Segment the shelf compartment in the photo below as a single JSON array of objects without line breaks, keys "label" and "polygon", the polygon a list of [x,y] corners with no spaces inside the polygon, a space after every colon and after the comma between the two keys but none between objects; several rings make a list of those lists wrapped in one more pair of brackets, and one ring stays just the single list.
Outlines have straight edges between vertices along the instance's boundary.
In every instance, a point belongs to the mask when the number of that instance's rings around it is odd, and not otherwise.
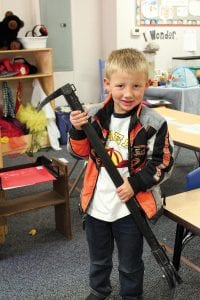
[{"label": "shelf compartment", "polygon": [[11,81],[16,80],[14,81],[18,80],[31,79],[40,78],[49,77],[53,75],[50,73],[37,73],[35,74],[26,75],[20,76],[4,77],[0,77],[0,81],[9,81],[13,80]]},{"label": "shelf compartment", "polygon": [[[2,156],[16,154],[21,154],[26,152],[30,149],[32,140],[32,135],[30,134],[26,134],[28,135],[24,135],[21,137],[11,137],[9,138],[9,142],[4,144],[5,143],[0,143],[1,151]],[[49,147],[50,144],[47,132],[46,131],[41,139],[41,145],[40,143],[41,148],[44,148]],[[14,145],[16,146],[13,146]]]},{"label": "shelf compartment", "polygon": [[36,194],[21,197],[0,202],[0,217],[6,217],[21,213],[27,212],[32,210],[46,207],[51,206],[53,206],[65,203],[66,201],[63,197],[54,191],[45,191],[47,192],[34,193]]}]

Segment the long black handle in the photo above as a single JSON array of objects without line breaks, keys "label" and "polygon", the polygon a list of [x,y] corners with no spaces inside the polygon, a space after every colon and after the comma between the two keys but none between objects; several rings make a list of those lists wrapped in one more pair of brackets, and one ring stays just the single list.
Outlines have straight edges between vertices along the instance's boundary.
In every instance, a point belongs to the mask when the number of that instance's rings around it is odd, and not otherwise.
[{"label": "long black handle", "polygon": [[[146,219],[143,215],[141,211],[140,207],[135,197],[131,197],[126,203],[126,204],[138,227],[147,241],[156,260],[164,273],[164,274],[171,290],[176,286],[176,282],[181,283],[182,281],[174,267],[170,261],[166,253],[157,240]],[[123,180],[121,176],[104,147],[96,132],[90,123],[88,123],[82,126],[84,131],[92,146],[100,158],[109,175],[116,187],[118,187],[123,184]],[[46,98],[40,105],[39,109],[51,100],[58,96],[63,95],[71,109],[72,110],[79,110],[83,111],[83,108],[78,98],[75,93],[75,86],[68,84],[65,85],[51,95]]]},{"label": "long black handle", "polygon": [[[134,196],[126,202],[126,204],[140,230],[146,239],[156,260],[163,271],[164,272],[170,288],[174,288],[176,284],[176,280],[180,284],[181,279],[169,259],[162,247],[161,247],[149,225],[146,220],[142,214],[138,203]],[[95,150],[98,155],[116,187],[118,187],[123,184],[123,180],[120,174],[110,158],[96,132],[90,123],[83,125],[82,127],[92,146]],[[83,111],[83,108],[79,101],[79,100],[75,93],[75,88],[67,84],[62,88],[63,94],[67,102],[72,110],[79,110]],[[71,93],[69,92],[71,87]]]}]

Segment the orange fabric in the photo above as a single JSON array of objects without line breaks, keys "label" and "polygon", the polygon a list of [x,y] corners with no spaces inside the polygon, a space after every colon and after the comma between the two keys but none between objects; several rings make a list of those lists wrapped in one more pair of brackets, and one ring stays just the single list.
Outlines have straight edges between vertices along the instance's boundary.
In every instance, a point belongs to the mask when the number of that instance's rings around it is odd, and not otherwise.
[{"label": "orange fabric", "polygon": [[163,162],[164,166],[168,166],[170,162],[170,158],[169,143],[169,133],[167,133],[165,137],[165,145],[163,151],[164,155],[163,158]]},{"label": "orange fabric", "polygon": [[102,107],[103,107],[112,99],[112,95],[110,94],[109,94],[106,99],[102,102]]},{"label": "orange fabric", "polygon": [[139,118],[140,113],[142,108],[142,101],[139,105],[138,109],[137,110],[137,117]]},{"label": "orange fabric", "polygon": [[135,138],[135,137],[141,128],[141,124],[139,123],[136,124],[136,125],[132,130],[130,134],[130,144],[133,144],[133,142]]},{"label": "orange fabric", "polygon": [[157,210],[156,204],[152,193],[150,192],[139,192],[136,196],[136,198],[138,202],[146,214],[149,219],[150,219],[156,214]]},{"label": "orange fabric", "polygon": [[81,205],[84,212],[86,211],[88,205],[94,190],[94,188],[96,184],[97,179],[98,171],[95,166],[93,161],[90,159],[89,158],[88,162],[84,178],[83,187],[83,191],[81,197]]},{"label": "orange fabric", "polygon": [[11,137],[9,138],[9,142],[8,146],[9,145],[8,147],[11,149],[9,150],[16,150],[16,154],[18,150],[19,151],[27,147],[28,144],[26,140],[25,136],[21,136],[19,137]]},{"label": "orange fabric", "polygon": [[89,154],[90,150],[90,146],[87,138],[86,138],[83,140],[77,140],[70,138],[70,141],[72,141],[72,143],[70,143],[72,149],[75,155],[76,153],[79,156],[83,157],[87,157]]},{"label": "orange fabric", "polygon": [[15,110],[15,114],[17,113],[20,107],[21,104],[22,106],[22,84],[20,80],[18,83],[18,85],[16,95]]}]

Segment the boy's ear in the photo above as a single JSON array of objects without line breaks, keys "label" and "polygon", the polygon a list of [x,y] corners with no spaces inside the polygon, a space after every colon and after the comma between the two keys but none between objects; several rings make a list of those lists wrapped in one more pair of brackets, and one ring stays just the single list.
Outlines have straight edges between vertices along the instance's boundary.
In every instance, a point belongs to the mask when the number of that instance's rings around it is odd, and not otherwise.
[{"label": "boy's ear", "polygon": [[146,89],[150,86],[151,80],[150,79],[146,81],[145,87]]},{"label": "boy's ear", "polygon": [[108,78],[105,77],[104,80],[104,88],[109,91],[110,87],[110,80],[109,82]]}]

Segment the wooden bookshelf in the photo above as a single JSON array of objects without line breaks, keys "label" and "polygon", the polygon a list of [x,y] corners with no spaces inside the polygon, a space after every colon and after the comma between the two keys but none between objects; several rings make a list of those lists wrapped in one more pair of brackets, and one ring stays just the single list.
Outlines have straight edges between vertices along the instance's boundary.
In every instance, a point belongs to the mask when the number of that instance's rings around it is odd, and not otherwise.
[{"label": "wooden bookshelf", "polygon": [[[35,78],[39,80],[44,91],[46,95],[48,95],[53,92],[54,88],[52,49],[50,48],[42,48],[40,49],[30,49],[14,50],[0,51],[0,59],[7,58],[11,60],[15,58],[24,58],[31,64],[35,65],[37,68],[37,73],[23,76],[0,77],[0,82],[7,81],[12,89],[16,88],[16,85],[19,80],[22,81],[23,86],[26,89],[25,94],[26,101],[29,101],[31,98],[32,86],[32,82]],[[27,152],[30,147],[32,139],[31,134],[22,137],[20,142],[20,138],[15,138],[15,148],[12,148],[13,139],[11,138],[8,143],[4,143],[0,142],[0,168],[4,167],[3,166],[3,156],[11,154],[19,154]],[[47,134],[42,138],[41,146],[46,148],[49,144],[49,140]],[[54,100],[50,103],[54,108]],[[22,141],[24,142],[24,146],[20,146],[22,145]]]}]

